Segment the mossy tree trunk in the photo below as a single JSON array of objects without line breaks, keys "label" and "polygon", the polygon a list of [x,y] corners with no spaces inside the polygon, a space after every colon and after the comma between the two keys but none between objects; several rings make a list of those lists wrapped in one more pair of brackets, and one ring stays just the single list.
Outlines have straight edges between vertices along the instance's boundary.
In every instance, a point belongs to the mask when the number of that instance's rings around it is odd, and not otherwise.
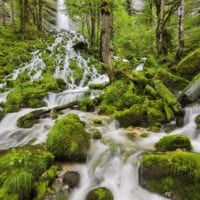
[{"label": "mossy tree trunk", "polygon": [[38,31],[42,31],[42,14],[43,0],[38,0]]},{"label": "mossy tree trunk", "polygon": [[2,23],[5,28],[6,25],[6,13],[5,0],[1,0],[2,14]]},{"label": "mossy tree trunk", "polygon": [[15,9],[14,0],[11,0],[10,3],[11,11],[11,15],[12,27],[13,33],[15,30]]},{"label": "mossy tree trunk", "polygon": [[104,63],[107,70],[108,75],[111,82],[114,80],[114,73],[112,67],[111,57],[110,42],[110,36],[111,26],[110,28],[111,20],[111,9],[110,2],[107,0],[101,0],[101,9],[102,21],[101,38],[101,51],[100,51],[103,62]]},{"label": "mossy tree trunk", "polygon": [[180,0],[180,6],[179,21],[179,35],[178,37],[179,41],[178,46],[178,50],[176,56],[176,60],[177,62],[180,61],[183,51],[184,45],[184,21],[185,5],[185,0]]},{"label": "mossy tree trunk", "polygon": [[164,52],[163,41],[164,24],[164,0],[160,0],[160,2],[156,5],[157,9],[157,14],[158,18],[156,32],[156,36],[157,46],[158,54],[161,55],[165,56]]}]

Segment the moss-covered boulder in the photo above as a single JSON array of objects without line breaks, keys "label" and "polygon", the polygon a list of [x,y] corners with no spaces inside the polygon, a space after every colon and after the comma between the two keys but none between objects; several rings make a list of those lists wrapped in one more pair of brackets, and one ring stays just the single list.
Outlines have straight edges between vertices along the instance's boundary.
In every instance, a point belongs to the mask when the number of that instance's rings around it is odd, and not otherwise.
[{"label": "moss-covered boulder", "polygon": [[115,115],[115,120],[116,118],[122,127],[134,126],[138,126],[144,124],[146,124],[146,110],[147,110],[145,105],[139,104],[135,104],[129,109],[127,109],[121,112],[117,112]]},{"label": "moss-covered boulder", "polygon": [[86,97],[84,98],[80,101],[79,106],[80,110],[88,112],[93,112],[95,109],[95,105],[94,100],[90,99],[92,98]]},{"label": "moss-covered boulder", "polygon": [[176,73],[182,77],[183,77],[189,80],[193,80],[192,79],[196,74],[200,72],[200,49],[196,49],[196,50],[188,55],[183,59],[182,59],[178,65],[173,68],[173,69]]},{"label": "moss-covered boulder", "polygon": [[92,190],[87,194],[86,199],[87,200],[114,200],[114,198],[111,192],[108,188],[104,187],[99,187],[101,188],[96,188]]},{"label": "moss-covered boulder", "polygon": [[200,199],[199,186],[200,188],[200,156],[199,154],[184,152],[174,152],[172,153],[157,155],[153,154],[149,155],[145,155],[141,161],[139,171],[139,181],[141,186],[149,191],[158,193],[164,196],[170,197],[170,199],[186,200],[191,199],[195,200]]},{"label": "moss-covered boulder", "polygon": [[179,135],[170,135],[162,137],[155,145],[156,150],[159,151],[165,152],[166,151],[172,151],[178,149],[178,148],[183,149],[190,151],[192,148],[192,146],[190,140],[187,136],[178,134]]},{"label": "moss-covered boulder", "polygon": [[68,114],[57,121],[50,131],[47,137],[46,143],[48,150],[54,154],[56,159],[58,160],[77,161],[85,161],[90,142],[90,136],[84,129],[84,124],[76,114]]}]

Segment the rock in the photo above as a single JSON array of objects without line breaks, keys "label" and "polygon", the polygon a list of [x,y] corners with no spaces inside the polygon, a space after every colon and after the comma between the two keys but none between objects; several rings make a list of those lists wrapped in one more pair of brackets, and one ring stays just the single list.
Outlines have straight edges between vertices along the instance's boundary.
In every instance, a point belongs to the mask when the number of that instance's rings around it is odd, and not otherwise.
[{"label": "rock", "polygon": [[81,41],[79,42],[78,42],[72,47],[76,50],[87,50],[88,48],[88,47],[87,43]]},{"label": "rock", "polygon": [[185,149],[189,151],[190,149],[191,151],[192,147],[190,140],[187,136],[178,134],[176,135],[170,135],[162,137],[155,145],[156,150],[159,151],[165,152],[166,151],[173,151],[179,148],[181,149]]},{"label": "rock", "polygon": [[75,187],[78,187],[80,182],[80,174],[78,172],[72,171],[68,171],[64,174],[63,179],[63,184],[65,185],[69,185],[67,186],[71,189]]},{"label": "rock", "polygon": [[200,97],[200,73],[198,73],[192,80],[186,88],[184,89],[179,98],[180,103],[183,105],[185,105],[192,102],[196,100]]},{"label": "rock", "polygon": [[108,188],[104,187],[98,187],[100,188],[96,188],[92,190],[87,194],[86,199],[87,200],[114,200],[114,198],[111,192]]}]

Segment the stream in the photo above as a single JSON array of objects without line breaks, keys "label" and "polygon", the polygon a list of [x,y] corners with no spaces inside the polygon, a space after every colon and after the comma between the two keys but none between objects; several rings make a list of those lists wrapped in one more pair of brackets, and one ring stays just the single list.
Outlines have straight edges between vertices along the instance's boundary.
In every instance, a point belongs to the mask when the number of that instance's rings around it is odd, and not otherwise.
[{"label": "stream", "polygon": [[[81,176],[80,186],[72,191],[70,195],[70,200],[84,200],[88,192],[93,188],[102,186],[109,188],[112,192],[115,200],[164,200],[165,198],[147,191],[141,188],[138,183],[138,171],[139,161],[145,150],[152,149],[154,143],[168,133],[162,132],[157,133],[149,132],[146,138],[139,137],[134,141],[125,136],[123,128],[119,128],[118,123],[114,120],[107,119],[106,117],[99,116],[95,113],[87,113],[76,110],[66,109],[63,114],[74,113],[78,114],[80,119],[91,125],[92,119],[99,118],[103,121],[103,125],[93,125],[102,135],[102,140],[91,140],[91,147],[88,153],[88,158],[86,164],[73,164],[73,171],[78,171]],[[73,49],[73,47],[76,41],[84,41],[84,39],[80,34],[76,33],[73,23],[65,13],[66,7],[63,0],[58,0],[57,5],[57,34],[54,43],[48,47],[52,54],[59,50],[59,45],[65,48],[63,53],[58,54],[56,58],[56,68],[54,77],[61,78],[67,83],[67,87],[63,92],[57,93],[50,92],[44,100],[47,106],[42,108],[44,109],[63,104],[76,100],[80,100],[89,89],[88,83],[107,83],[108,79],[107,75],[98,73],[94,66],[89,65],[89,60],[84,59],[81,54]],[[16,124],[18,118],[36,109],[26,108],[18,112],[6,114],[4,118],[0,121],[0,150],[27,144],[36,144],[44,142],[50,129],[54,124],[55,120],[47,118],[41,119],[41,124],[36,124],[31,128],[26,129],[18,128]],[[194,121],[196,116],[200,114],[200,105],[195,104],[185,108],[185,113],[184,126],[173,131],[169,134],[184,134],[191,138],[194,152],[200,152],[200,130],[196,130],[196,125]],[[19,74],[28,69],[31,80],[38,79],[41,75],[42,70],[46,67],[42,59],[41,52],[37,51],[33,52],[31,62],[14,71],[11,77],[14,81]],[[74,79],[70,76],[71,72],[69,68],[69,63],[72,59],[76,60],[78,64],[84,71],[82,80],[77,84]],[[5,102],[8,92],[0,93],[0,101]],[[93,91],[91,95],[93,97],[97,94]],[[31,73],[32,70],[36,70],[37,73]],[[65,41],[66,36],[70,39]],[[89,78],[89,82],[85,81]]]}]

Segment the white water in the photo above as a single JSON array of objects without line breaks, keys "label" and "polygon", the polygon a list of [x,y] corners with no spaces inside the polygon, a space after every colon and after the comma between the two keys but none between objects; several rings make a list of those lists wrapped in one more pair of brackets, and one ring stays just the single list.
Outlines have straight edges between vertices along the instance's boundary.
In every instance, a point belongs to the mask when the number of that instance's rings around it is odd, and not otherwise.
[{"label": "white water", "polygon": [[133,5],[133,9],[138,12],[141,12],[145,5],[145,1],[147,0],[132,0]]}]

